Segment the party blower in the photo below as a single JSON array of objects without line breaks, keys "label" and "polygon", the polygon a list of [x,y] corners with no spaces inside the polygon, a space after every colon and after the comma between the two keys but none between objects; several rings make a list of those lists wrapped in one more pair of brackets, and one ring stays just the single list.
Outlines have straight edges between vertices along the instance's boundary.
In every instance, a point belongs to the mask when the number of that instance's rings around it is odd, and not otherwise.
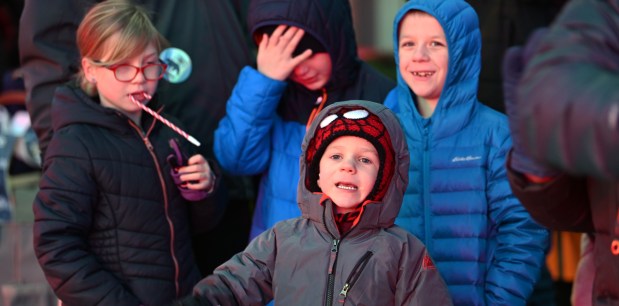
[{"label": "party blower", "polygon": [[188,141],[197,146],[200,146],[200,142],[190,135],[175,125],[164,118],[159,114],[151,109],[140,101],[149,101],[152,97],[146,93],[142,93],[140,94],[130,95],[133,102],[142,109],[157,119],[188,140]]}]

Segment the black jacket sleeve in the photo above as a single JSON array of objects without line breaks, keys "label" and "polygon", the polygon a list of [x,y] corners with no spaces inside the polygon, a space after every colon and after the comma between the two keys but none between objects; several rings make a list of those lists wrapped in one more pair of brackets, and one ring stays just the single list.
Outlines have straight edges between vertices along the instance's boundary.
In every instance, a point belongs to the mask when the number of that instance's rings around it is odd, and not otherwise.
[{"label": "black jacket sleeve", "polygon": [[211,194],[203,200],[196,202],[188,202],[190,209],[190,219],[192,231],[192,234],[197,235],[206,233],[213,229],[221,220],[223,218],[228,200],[227,192],[224,191],[221,186],[221,180],[222,174],[216,162],[212,159],[208,159],[209,164],[216,177],[215,186]]},{"label": "black jacket sleeve", "polygon": [[[192,235],[201,235],[207,233],[214,228],[222,220],[228,201],[228,193],[222,186],[221,181],[223,175],[219,165],[214,158],[205,157],[216,179],[214,188],[205,199],[197,201],[186,201],[189,206],[189,213]],[[196,147],[188,142],[184,140],[180,142],[180,148],[187,159],[194,155],[199,153]],[[178,126],[184,129],[180,121],[173,117],[166,116]]]}]

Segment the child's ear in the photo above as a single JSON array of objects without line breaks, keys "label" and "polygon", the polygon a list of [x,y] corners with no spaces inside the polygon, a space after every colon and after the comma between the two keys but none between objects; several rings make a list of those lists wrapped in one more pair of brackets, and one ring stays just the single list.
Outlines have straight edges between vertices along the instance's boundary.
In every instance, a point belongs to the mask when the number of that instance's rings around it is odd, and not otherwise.
[{"label": "child's ear", "polygon": [[89,80],[94,80],[95,76],[94,71],[96,67],[90,60],[86,58],[82,58],[81,62],[82,70],[86,79]]}]

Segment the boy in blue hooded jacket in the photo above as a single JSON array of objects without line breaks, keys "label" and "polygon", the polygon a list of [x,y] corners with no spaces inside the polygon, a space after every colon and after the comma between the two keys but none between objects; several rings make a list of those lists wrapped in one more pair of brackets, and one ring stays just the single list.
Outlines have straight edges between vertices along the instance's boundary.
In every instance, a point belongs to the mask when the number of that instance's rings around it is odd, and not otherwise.
[{"label": "boy in blue hooded jacket", "polygon": [[347,0],[320,1],[316,0],[295,1],[291,0],[252,0],[250,4],[248,26],[258,46],[257,67],[246,67],[242,70],[226,108],[226,115],[221,120],[215,132],[214,153],[222,168],[235,175],[261,175],[258,198],[255,208],[250,236],[255,237],[281,220],[300,216],[301,212],[298,207],[294,190],[299,179],[298,159],[301,154],[301,143],[307,128],[317,112],[336,101],[359,99],[382,103],[395,83],[358,58],[350,6]]},{"label": "boy in blue hooded jacket", "polygon": [[404,128],[411,156],[410,181],[396,223],[413,233],[424,242],[447,284],[455,305],[525,305],[539,275],[548,241],[548,232],[534,221],[512,193],[506,176],[505,157],[511,145],[508,123],[505,116],[480,103],[476,97],[480,66],[481,37],[476,12],[463,0],[411,0],[398,11],[394,23],[394,46],[398,80],[398,85],[387,98],[384,104],[394,110]]}]

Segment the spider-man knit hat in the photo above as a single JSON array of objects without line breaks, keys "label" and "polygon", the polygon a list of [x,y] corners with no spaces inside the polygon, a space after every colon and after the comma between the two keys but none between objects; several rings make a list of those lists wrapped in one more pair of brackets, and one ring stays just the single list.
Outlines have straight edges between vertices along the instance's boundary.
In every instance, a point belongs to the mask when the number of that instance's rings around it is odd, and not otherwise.
[{"label": "spider-man knit hat", "polygon": [[320,192],[317,182],[319,175],[319,168],[320,160],[328,145],[337,138],[343,136],[356,136],[367,140],[375,147],[378,153],[380,161],[380,165],[375,184],[373,189],[365,200],[379,201],[383,198],[388,188],[389,183],[394,173],[394,155],[393,146],[390,137],[385,127],[379,117],[360,107],[351,107],[349,108],[341,108],[334,113],[326,116],[317,127],[314,136],[310,141],[307,150],[306,161],[308,172],[306,176],[306,185],[309,190],[313,192]]}]

